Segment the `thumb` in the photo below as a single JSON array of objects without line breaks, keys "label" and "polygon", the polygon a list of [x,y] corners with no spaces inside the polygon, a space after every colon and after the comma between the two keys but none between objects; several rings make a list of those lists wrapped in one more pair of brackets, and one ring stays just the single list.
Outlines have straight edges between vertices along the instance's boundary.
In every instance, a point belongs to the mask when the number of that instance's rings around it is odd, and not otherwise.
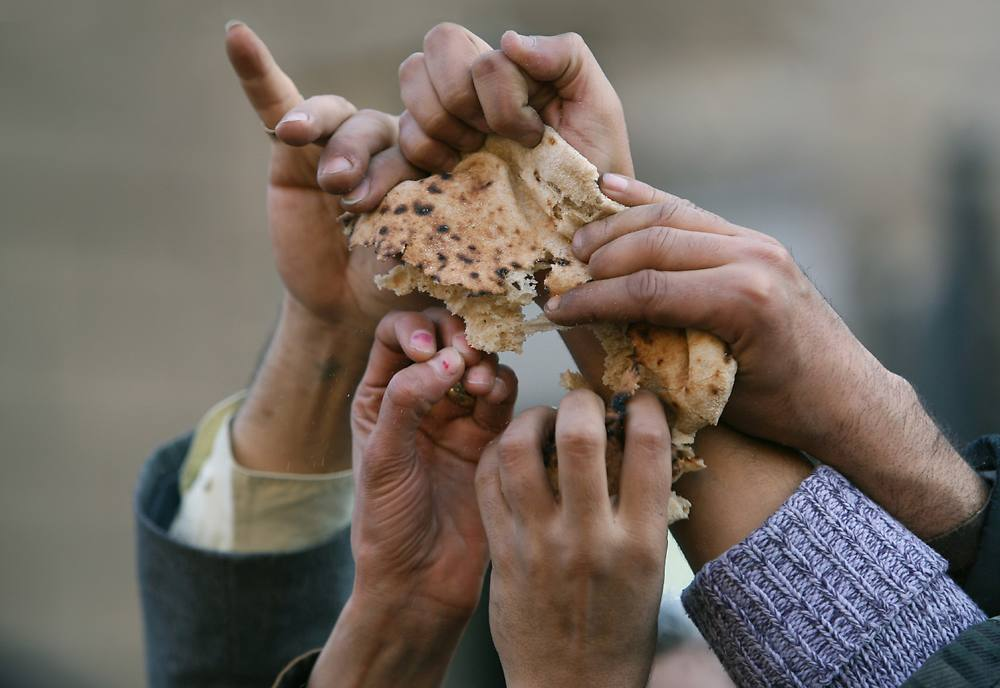
[{"label": "thumb", "polygon": [[384,395],[376,424],[368,446],[376,447],[380,454],[390,456],[408,455],[412,450],[417,430],[424,418],[435,404],[444,399],[449,389],[461,380],[465,370],[464,359],[454,347],[445,347],[428,361],[411,365],[396,373],[389,382]]},{"label": "thumb", "polygon": [[599,183],[602,192],[608,197],[628,207],[680,200],[676,197],[638,180],[614,173],[606,173],[601,175]]},{"label": "thumb", "polygon": [[513,31],[508,31],[501,37],[501,48],[506,56],[532,78],[538,81],[552,83],[561,97],[567,99],[576,99],[584,95],[587,87],[597,75],[606,82],[606,77],[583,39],[577,33],[568,33],[555,36],[523,36]]}]

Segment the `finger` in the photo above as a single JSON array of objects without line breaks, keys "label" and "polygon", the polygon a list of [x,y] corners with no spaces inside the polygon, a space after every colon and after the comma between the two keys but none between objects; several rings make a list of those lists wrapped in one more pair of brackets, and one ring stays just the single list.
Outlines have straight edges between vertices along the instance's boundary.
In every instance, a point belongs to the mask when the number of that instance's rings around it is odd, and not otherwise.
[{"label": "finger", "polygon": [[425,133],[432,138],[460,151],[475,151],[481,146],[485,138],[483,133],[468,125],[445,109],[439,99],[426,67],[424,53],[414,53],[401,64],[399,70],[400,92],[405,108]]},{"label": "finger", "polygon": [[280,69],[262,40],[247,26],[241,22],[231,22],[227,25],[225,41],[227,56],[242,85],[244,92],[263,124],[267,127],[273,128],[280,118],[300,102],[302,97],[291,79]]},{"label": "finger", "polygon": [[372,433],[369,446],[377,446],[388,455],[401,454],[411,450],[421,422],[434,405],[444,399],[449,389],[460,380],[465,368],[460,354],[450,346],[439,351],[426,362],[412,364],[393,375],[386,388],[376,425]]},{"label": "finger", "polygon": [[332,95],[313,96],[300,103],[282,116],[275,128],[277,138],[288,145],[301,146],[313,143],[325,143],[334,132],[357,111],[353,104],[340,96]]},{"label": "finger", "polygon": [[433,322],[436,328],[438,345],[442,347],[450,346],[456,349],[462,356],[466,366],[466,373],[483,359],[483,353],[472,348],[468,343],[465,336],[465,325],[463,320],[442,307],[425,308],[423,314]]},{"label": "finger", "polygon": [[603,173],[599,179],[599,185],[603,193],[611,199],[629,207],[652,204],[667,201],[674,197],[670,194],[638,180],[614,173]]},{"label": "finger", "polygon": [[604,419],[605,409],[603,401],[594,393],[588,390],[576,390],[568,394],[560,404],[555,426],[555,438],[559,464],[559,486],[563,507],[574,522],[594,522],[611,516],[611,509],[606,472],[606,446],[607,438]]},{"label": "finger", "polygon": [[619,491],[618,514],[631,529],[646,525],[666,537],[668,504],[670,496],[672,475],[670,434],[663,408],[658,398],[647,391],[639,391],[629,402],[625,419],[625,444]]},{"label": "finger", "polygon": [[670,327],[689,327],[710,331],[731,342],[732,323],[739,317],[740,293],[758,288],[742,269],[727,265],[718,268],[677,272],[645,270],[621,277],[590,282],[551,299],[545,305],[545,315],[559,325],[585,324],[599,321],[622,322],[641,322]]},{"label": "finger", "polygon": [[403,155],[399,148],[395,146],[375,154],[370,160],[366,176],[347,194],[341,197],[339,203],[344,210],[356,213],[368,212],[374,210],[392,188],[402,181],[422,178],[424,173],[412,165]]},{"label": "finger", "polygon": [[499,470],[498,441],[494,441],[484,449],[477,467],[475,481],[477,501],[492,556],[511,541],[514,529],[511,511],[504,498],[501,488],[501,482]]},{"label": "finger", "polygon": [[322,189],[332,194],[345,194],[357,188],[364,179],[372,156],[394,145],[396,140],[396,121],[393,116],[375,110],[365,109],[352,116],[335,131],[322,152],[317,170],[317,182]]},{"label": "finger", "polygon": [[555,498],[546,476],[542,453],[542,448],[551,436],[556,419],[556,411],[547,407],[535,407],[520,414],[513,420],[496,443],[501,487],[504,498],[516,518],[522,521],[533,521],[553,514],[556,508]]},{"label": "finger", "polygon": [[497,370],[490,394],[477,398],[473,413],[473,419],[481,426],[493,432],[500,432],[509,425],[517,397],[518,382],[516,375],[512,369],[506,366],[500,366]]},{"label": "finger", "polygon": [[363,384],[376,388],[383,388],[387,386],[394,375],[414,361],[421,362],[428,360],[438,351],[438,346],[434,323],[423,313],[410,311],[393,311],[384,316],[377,326],[366,370],[363,377]]},{"label": "finger", "polygon": [[746,242],[738,238],[665,227],[651,227],[622,236],[602,246],[590,256],[589,263],[590,272],[595,281],[630,274],[645,269],[680,271],[702,269],[716,267],[739,259]]},{"label": "finger", "polygon": [[472,65],[479,55],[492,49],[487,43],[465,28],[453,23],[442,23],[431,29],[424,38],[425,66],[441,105],[448,112],[480,132],[488,133],[489,129],[482,111],[474,85],[471,70]]},{"label": "finger", "polygon": [[650,227],[672,227],[685,230],[712,233],[730,236],[748,236],[753,232],[733,224],[716,215],[701,209],[685,199],[672,197],[663,201],[630,208],[583,226],[574,234],[572,244],[574,255],[586,262],[597,249],[620,236]]},{"label": "finger", "polygon": [[553,36],[523,36],[513,31],[508,31],[501,37],[501,49],[508,58],[534,80],[551,83],[562,98],[574,100],[585,94],[587,89],[606,84],[609,90],[611,87],[592,52],[580,36],[574,32]]},{"label": "finger", "polygon": [[434,140],[423,131],[408,111],[404,111],[399,120],[399,146],[407,160],[420,169],[435,172],[447,171],[453,168],[459,161],[459,156],[453,149],[439,141]]},{"label": "finger", "polygon": [[531,85],[519,68],[501,51],[496,50],[481,55],[472,66],[473,82],[486,119],[491,130],[504,137],[512,139],[532,148],[540,142],[544,132],[544,124],[539,114],[529,103]]},{"label": "finger", "polygon": [[482,358],[479,362],[467,369],[462,381],[467,392],[473,396],[484,397],[491,393],[497,378],[497,358],[491,355]]}]

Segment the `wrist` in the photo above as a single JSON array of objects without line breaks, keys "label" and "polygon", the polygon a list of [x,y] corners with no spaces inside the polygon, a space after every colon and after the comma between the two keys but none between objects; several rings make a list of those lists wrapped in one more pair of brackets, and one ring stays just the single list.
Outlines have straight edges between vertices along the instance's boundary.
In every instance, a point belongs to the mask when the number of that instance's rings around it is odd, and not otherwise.
[{"label": "wrist", "polygon": [[242,465],[255,470],[289,473],[323,473],[350,468],[350,441],[349,416],[351,396],[363,372],[372,341],[372,330],[368,324],[349,317],[337,322],[317,318],[287,293],[282,304],[279,321],[244,404],[234,417],[232,433],[234,459]]},{"label": "wrist", "polygon": [[351,687],[403,685],[414,686],[436,686],[440,684],[464,628],[464,623],[457,625],[415,614],[404,599],[394,602],[353,594],[344,608],[316,664],[309,682],[310,688],[332,685]]}]

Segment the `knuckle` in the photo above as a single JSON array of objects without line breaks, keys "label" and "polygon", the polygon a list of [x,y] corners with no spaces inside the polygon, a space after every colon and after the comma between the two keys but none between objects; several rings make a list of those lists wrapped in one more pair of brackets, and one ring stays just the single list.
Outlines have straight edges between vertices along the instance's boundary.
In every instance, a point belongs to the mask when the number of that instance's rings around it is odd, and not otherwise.
[{"label": "knuckle", "polygon": [[410,408],[418,410],[425,410],[430,406],[422,397],[419,391],[419,385],[408,376],[398,372],[390,381],[385,392],[386,398],[394,405],[401,408]]},{"label": "knuckle", "polygon": [[498,457],[501,462],[508,465],[517,461],[522,457],[536,450],[535,443],[530,435],[521,428],[511,427],[503,434],[497,444],[498,450]]},{"label": "knuckle", "polygon": [[656,455],[661,455],[667,452],[670,443],[669,434],[665,425],[661,426],[646,422],[636,422],[629,430],[627,440],[632,447],[645,454]]},{"label": "knuckle", "polygon": [[666,290],[665,278],[660,272],[650,269],[646,269],[632,274],[626,280],[625,284],[627,297],[636,302],[642,313],[646,313],[658,303],[664,297]]},{"label": "knuckle", "polygon": [[789,251],[779,242],[760,241],[754,243],[753,254],[756,258],[767,266],[784,272],[794,266],[794,261]]},{"label": "knuckle", "polygon": [[436,138],[445,138],[451,129],[451,119],[449,114],[441,109],[436,111],[427,116],[421,124],[426,133]]},{"label": "knuckle", "polygon": [[648,230],[645,234],[643,249],[650,255],[668,254],[673,250],[679,238],[679,232],[675,229],[664,227],[659,227]]},{"label": "knuckle", "polygon": [[442,22],[429,29],[424,37],[423,42],[425,49],[429,51],[434,47],[445,44],[455,37],[461,35],[464,30],[461,26],[451,22]]},{"label": "knuckle", "polygon": [[764,269],[754,269],[747,272],[740,282],[739,290],[743,298],[753,306],[760,308],[768,305],[774,298],[776,286],[774,277]]},{"label": "knuckle", "polygon": [[504,63],[508,58],[500,51],[494,50],[482,54],[472,63],[472,73],[475,78],[481,78],[495,73],[503,69]]},{"label": "knuckle", "polygon": [[601,447],[606,440],[605,428],[589,424],[577,424],[572,427],[560,430],[557,440],[558,453],[573,456],[586,455]]},{"label": "knuckle", "polygon": [[674,197],[661,202],[657,204],[656,214],[657,224],[667,226],[685,210],[693,207],[693,203],[683,198]]}]

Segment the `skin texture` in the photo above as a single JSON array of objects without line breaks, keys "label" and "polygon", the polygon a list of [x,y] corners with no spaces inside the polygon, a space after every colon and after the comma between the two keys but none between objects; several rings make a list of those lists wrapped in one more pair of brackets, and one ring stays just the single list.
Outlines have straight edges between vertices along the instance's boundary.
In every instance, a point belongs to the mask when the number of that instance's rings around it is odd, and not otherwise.
[{"label": "skin texture", "polygon": [[413,54],[399,67],[401,94],[407,109],[401,120],[400,146],[406,157],[418,167],[435,172],[451,169],[462,151],[475,150],[482,142],[484,133],[496,133],[531,147],[539,143],[546,123],[602,170],[633,175],[633,167],[621,101],[580,35],[571,33],[554,36],[522,36],[512,31],[505,32],[496,51],[476,35],[455,24],[445,23],[435,26],[424,38],[424,51]]},{"label": "skin texture", "polygon": [[272,146],[267,185],[268,223],[277,268],[285,288],[279,323],[246,401],[236,415],[233,430],[234,455],[239,463],[258,470],[303,473],[326,472],[350,467],[349,398],[361,375],[376,323],[390,308],[400,305],[400,300],[376,288],[371,277],[381,268],[369,252],[349,252],[337,217],[346,209],[367,210],[375,206],[387,190],[403,179],[419,176],[419,172],[405,161],[395,144],[397,118],[376,111],[360,110],[339,96],[321,96],[304,100],[290,78],[282,72],[265,45],[246,25],[238,22],[227,25],[225,40],[227,56],[253,110],[264,126],[278,129]]},{"label": "skin texture", "polygon": [[[488,556],[487,544],[476,501],[474,475],[482,450],[509,423],[516,394],[516,378],[511,370],[462,345],[462,321],[437,308],[422,312],[392,312],[378,325],[367,368],[353,403],[354,459],[356,498],[351,536],[356,570],[353,594],[322,652],[310,680],[310,686],[438,685],[464,628],[479,599]],[[475,402],[469,408],[452,402],[446,392],[468,372],[475,382],[466,389]]]},{"label": "skin texture", "polygon": [[[629,404],[626,417],[625,448],[619,495],[615,503],[606,495],[604,403],[596,394],[580,389],[565,396],[557,412],[549,408],[532,408],[516,418],[502,436],[485,450],[475,481],[492,559],[490,625],[509,686],[643,686],[648,676],[655,647],[657,611],[662,590],[670,478],[669,430],[659,400],[642,391]],[[541,463],[543,447],[553,431],[560,460],[560,500],[555,500]]]},{"label": "skin texture", "polygon": [[889,371],[860,343],[797,266],[787,250],[771,237],[739,226],[648,185],[616,175],[605,175],[600,182],[604,192],[631,208],[578,230],[572,248],[578,257],[588,262],[595,280],[547,302],[545,312],[555,323],[574,324],[603,320],[695,328],[712,332],[728,343],[739,365],[737,380],[723,419],[733,427],[782,444],[798,447],[839,470],[918,535],[928,539],[954,528],[979,509],[986,497],[985,486],[942,435],[907,382]]}]

